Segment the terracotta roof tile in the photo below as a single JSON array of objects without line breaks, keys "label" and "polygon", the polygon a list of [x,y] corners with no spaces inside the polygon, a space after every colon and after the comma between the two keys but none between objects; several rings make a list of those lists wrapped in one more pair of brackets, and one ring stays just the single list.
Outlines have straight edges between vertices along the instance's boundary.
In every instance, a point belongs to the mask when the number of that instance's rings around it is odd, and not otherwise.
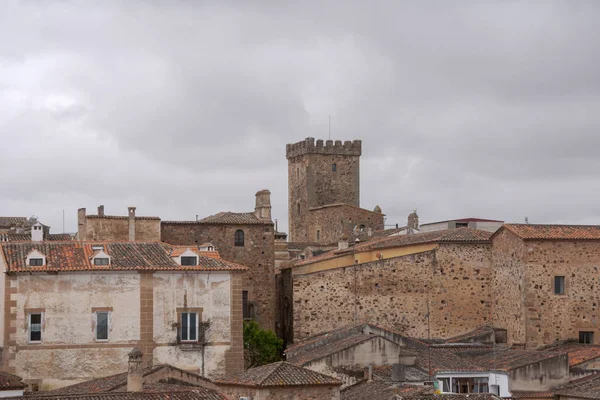
[{"label": "terracotta roof tile", "polygon": [[[9,243],[1,244],[1,250],[6,263],[8,272],[56,271],[141,270],[150,270],[154,271],[165,270],[216,271],[220,270],[239,271],[247,270],[247,267],[212,256],[213,252],[209,254],[198,254],[198,266],[180,266],[169,255],[174,248],[164,243],[156,242],[91,242],[71,241],[69,242],[41,242]],[[111,257],[111,263],[107,266],[96,266],[91,263],[91,258],[94,252],[91,246],[103,244],[105,253]],[[47,265],[34,267],[26,265],[26,256],[34,249],[46,256]]]},{"label": "terracotta roof tile", "polygon": [[0,372],[0,390],[17,390],[26,388],[27,386],[20,377],[15,375],[4,372]]},{"label": "terracotta roof tile", "polygon": [[0,227],[3,228],[8,228],[18,226],[23,226],[28,225],[28,218],[26,217],[0,217]]},{"label": "terracotta roof tile", "polygon": [[515,391],[514,389],[511,393],[513,399],[554,399],[555,391]]},{"label": "terracotta roof tile", "polygon": [[424,386],[420,385],[413,385],[395,384],[392,382],[380,380],[366,381],[364,381],[346,388],[341,391],[341,400],[355,400],[378,399],[388,399],[395,394],[402,395],[403,399],[406,396],[417,396],[432,395],[435,390],[431,385]]},{"label": "terracotta roof tile", "polygon": [[273,225],[273,221],[261,220],[252,212],[239,213],[229,212],[221,212],[216,214],[206,217],[197,221],[162,221],[163,224],[219,224],[242,225],[258,225],[262,224],[269,225]]},{"label": "terracotta roof tile", "polygon": [[553,225],[531,224],[505,224],[502,226],[523,240],[600,240],[600,225]]},{"label": "terracotta roof tile", "polygon": [[[37,392],[41,394],[29,395],[25,398],[40,400],[135,400],[227,400],[227,397],[217,391],[200,387],[191,387],[187,388],[179,386],[174,386],[170,390],[162,392],[111,392],[89,393],[83,393],[67,395],[61,394],[57,395],[43,394],[48,392]],[[25,397],[9,397],[8,399],[12,399],[23,400]]]},{"label": "terracotta roof tile", "polygon": [[[0,242],[27,242],[31,241],[31,236],[30,232],[25,234],[6,234],[0,235]],[[73,237],[69,234],[49,234],[45,240],[48,241],[68,241],[73,240]]]},{"label": "terracotta roof tile", "polygon": [[316,347],[310,351],[303,352],[294,357],[287,359],[288,362],[298,365],[305,365],[311,362],[331,355],[367,341],[379,338],[379,336],[360,333],[356,333],[332,342],[325,346]]},{"label": "terracotta roof tile", "polygon": [[575,397],[579,399],[600,399],[600,374],[595,374],[579,379],[575,380],[566,385],[557,388],[555,393],[561,397]]},{"label": "terracotta roof tile", "polygon": [[560,345],[546,348],[545,351],[560,353],[567,353],[569,358],[569,365],[572,367],[577,365],[594,359],[600,357],[600,346],[596,345],[592,345],[576,343],[565,343]]},{"label": "terracotta roof tile", "polygon": [[262,387],[302,386],[325,385],[330,385],[341,386],[342,382],[330,376],[315,372],[306,368],[300,367],[287,362],[278,362],[255,368],[252,368],[240,373],[226,376],[214,382],[218,384],[239,386]]}]

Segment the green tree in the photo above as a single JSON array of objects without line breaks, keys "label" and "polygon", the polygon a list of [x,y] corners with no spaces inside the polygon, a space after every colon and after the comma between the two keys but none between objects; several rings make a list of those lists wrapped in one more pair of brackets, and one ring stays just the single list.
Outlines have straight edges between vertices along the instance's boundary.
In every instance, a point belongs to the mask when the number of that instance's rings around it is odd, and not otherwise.
[{"label": "green tree", "polygon": [[243,333],[244,341],[244,350],[245,364],[246,368],[254,367],[283,360],[282,359],[283,340],[278,338],[273,331],[260,328],[257,322],[253,321],[245,321]]}]

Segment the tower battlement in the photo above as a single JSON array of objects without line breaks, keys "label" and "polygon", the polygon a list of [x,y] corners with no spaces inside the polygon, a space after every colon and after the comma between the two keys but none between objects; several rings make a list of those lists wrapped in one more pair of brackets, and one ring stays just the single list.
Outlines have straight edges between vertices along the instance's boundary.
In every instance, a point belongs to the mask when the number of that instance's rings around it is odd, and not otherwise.
[{"label": "tower battlement", "polygon": [[307,154],[340,155],[357,156],[361,156],[362,150],[362,140],[347,141],[335,140],[337,141],[329,140],[325,141],[321,139],[315,141],[315,139],[310,137],[300,142],[286,145],[286,158],[290,159],[291,158]]}]

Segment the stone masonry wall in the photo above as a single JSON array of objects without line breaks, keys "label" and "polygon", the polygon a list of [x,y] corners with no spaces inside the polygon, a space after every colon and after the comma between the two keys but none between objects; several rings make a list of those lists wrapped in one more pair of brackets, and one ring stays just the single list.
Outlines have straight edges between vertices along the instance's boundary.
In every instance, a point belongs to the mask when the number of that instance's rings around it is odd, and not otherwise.
[{"label": "stone masonry wall", "polygon": [[[177,245],[198,245],[208,242],[213,243],[223,259],[244,265],[250,268],[244,275],[242,279],[242,289],[248,291],[248,300],[254,303],[257,315],[257,320],[263,328],[275,330],[275,293],[274,256],[275,252],[274,243],[274,226],[269,224],[229,225],[223,224],[187,223],[171,223],[162,221],[161,230],[161,237],[164,242]],[[245,247],[234,247],[234,232],[239,229],[243,230],[245,235]]]},{"label": "stone masonry wall", "polygon": [[[526,241],[525,245],[527,256],[527,276],[525,282],[525,297],[527,309],[527,347],[534,347],[550,344],[557,340],[578,339],[580,331],[594,331],[594,344],[600,344],[600,332],[598,328],[600,297],[600,241]],[[565,276],[565,295],[554,295],[554,276]]]},{"label": "stone masonry wall", "polygon": [[[352,206],[345,205],[334,207],[322,207],[310,210],[307,219],[309,228],[307,241],[325,244],[337,244],[341,236],[345,234],[352,243],[357,238],[362,241],[368,239],[369,228],[372,231],[379,230],[384,228],[384,215],[367,210]],[[361,225],[365,228],[361,231]]]},{"label": "stone masonry wall", "polygon": [[305,141],[288,145],[286,155],[288,162],[288,209],[290,241],[301,242],[308,241],[311,233],[306,218],[308,209],[330,204],[341,203],[360,206],[360,168],[359,163],[361,152],[361,141],[352,142],[328,141],[324,144],[322,140],[317,140],[316,145],[313,138],[307,138]]},{"label": "stone masonry wall", "polygon": [[[80,240],[117,241],[129,241],[129,220],[125,217],[119,218],[109,217],[105,218],[99,217],[85,217],[84,231],[79,233]],[[135,220],[135,237],[136,241],[161,241],[160,223],[160,219],[145,219],[137,217]]]},{"label": "stone masonry wall", "polygon": [[[293,281],[294,341],[329,330],[339,328],[357,321],[366,321],[415,337],[447,337],[463,333],[489,322],[491,304],[489,286],[491,277],[490,246],[485,244],[446,244],[432,251],[302,275],[294,274]],[[429,325],[427,318],[429,312],[431,316]]]},{"label": "stone masonry wall", "polygon": [[509,344],[520,343],[525,343],[525,299],[524,295],[525,283],[525,259],[526,255],[524,242],[510,232],[503,230],[493,239],[492,254],[493,271],[492,276],[492,292],[493,306],[492,325],[507,329],[507,339]]}]

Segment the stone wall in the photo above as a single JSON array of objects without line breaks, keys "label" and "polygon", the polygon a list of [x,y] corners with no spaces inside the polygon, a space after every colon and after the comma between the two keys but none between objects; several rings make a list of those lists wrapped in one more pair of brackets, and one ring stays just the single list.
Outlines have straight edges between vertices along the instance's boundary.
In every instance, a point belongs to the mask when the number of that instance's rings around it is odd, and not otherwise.
[{"label": "stone wall", "polygon": [[[127,370],[128,351],[135,347],[143,348],[145,352],[144,360],[149,364],[166,363],[209,376],[216,376],[238,371],[243,364],[242,351],[235,352],[237,368],[226,368],[226,352],[232,348],[241,348],[242,342],[241,333],[233,337],[231,315],[236,314],[241,327],[241,302],[236,303],[237,311],[231,305],[232,278],[237,273],[219,272],[146,272],[142,273],[132,272],[82,272],[77,273],[8,275],[5,286],[4,317],[3,370],[15,373],[31,383],[38,383],[46,389],[95,378]],[[178,343],[177,328],[177,314],[186,310],[200,313],[203,321],[210,321],[204,346]],[[109,333],[107,342],[95,340],[95,311],[109,311]],[[30,343],[28,333],[28,317],[30,313],[42,313],[42,343]]]},{"label": "stone wall", "polygon": [[314,138],[308,138],[304,141],[293,144],[288,144],[286,155],[288,162],[288,212],[290,241],[309,241],[310,231],[306,216],[310,208],[331,204],[341,203],[360,206],[360,168],[359,161],[362,150],[360,141],[349,142],[331,141],[324,142],[320,139],[315,143]]},{"label": "stone wall", "polygon": [[493,240],[492,253],[493,272],[492,281],[492,292],[493,306],[492,325],[506,329],[508,335],[507,340],[509,344],[525,344],[525,338],[525,282],[525,262],[526,252],[524,242],[509,232],[503,229]]},{"label": "stone wall", "polygon": [[[247,266],[249,270],[243,276],[242,289],[248,291],[248,298],[255,306],[257,320],[262,327],[275,330],[275,266],[274,227],[271,223],[242,225],[210,224],[194,222],[169,222],[163,221],[161,225],[161,233],[162,241],[176,245],[199,245],[210,241],[215,246],[223,259]],[[244,230],[245,247],[234,247],[234,232],[239,229]]]},{"label": "stone wall", "polygon": [[[104,216],[106,217],[90,216],[86,216],[84,224],[79,226],[80,228],[78,233],[80,240],[117,241],[129,241],[129,219],[126,217]],[[156,218],[135,217],[135,241],[161,241],[160,223],[160,219]]]},{"label": "stone wall", "polygon": [[336,386],[305,386],[285,387],[263,388],[258,388],[235,386],[219,385],[219,390],[231,399],[238,399],[242,397],[248,397],[254,400],[287,400],[291,399],[296,400],[340,400],[340,389]]},{"label": "stone wall", "polygon": [[486,244],[442,244],[436,250],[302,275],[294,272],[293,283],[294,341],[323,332],[339,328],[357,321],[366,321],[415,337],[448,337],[463,333],[490,322],[491,305],[489,288],[491,277],[490,246]]},{"label": "stone wall", "polygon": [[324,244],[337,244],[342,235],[346,235],[352,243],[357,238],[362,241],[369,239],[369,232],[384,229],[384,214],[374,212],[357,207],[348,205],[341,205],[339,206],[326,206],[310,209],[308,213],[307,224],[308,229],[307,234],[306,241]]},{"label": "stone wall", "polygon": [[[600,333],[598,326],[600,299],[600,241],[526,241],[525,245],[527,257],[525,287],[525,298],[527,310],[527,329],[526,338],[528,347],[535,347],[552,343],[557,340],[578,339],[580,331],[594,331],[594,344],[600,344]],[[565,276],[565,295],[554,295],[554,276]]]}]

